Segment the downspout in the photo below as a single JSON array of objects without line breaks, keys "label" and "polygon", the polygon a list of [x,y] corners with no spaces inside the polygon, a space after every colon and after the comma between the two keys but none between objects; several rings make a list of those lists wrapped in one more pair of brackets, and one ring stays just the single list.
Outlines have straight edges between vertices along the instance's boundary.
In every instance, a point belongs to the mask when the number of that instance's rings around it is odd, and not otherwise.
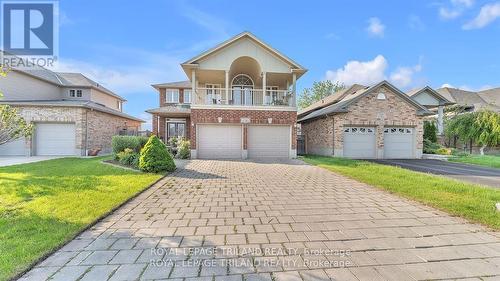
[{"label": "downspout", "polygon": [[335,156],[335,119],[333,114],[332,119],[332,127],[333,125],[332,130],[333,139],[332,142],[333,140],[332,149],[332,156]]}]

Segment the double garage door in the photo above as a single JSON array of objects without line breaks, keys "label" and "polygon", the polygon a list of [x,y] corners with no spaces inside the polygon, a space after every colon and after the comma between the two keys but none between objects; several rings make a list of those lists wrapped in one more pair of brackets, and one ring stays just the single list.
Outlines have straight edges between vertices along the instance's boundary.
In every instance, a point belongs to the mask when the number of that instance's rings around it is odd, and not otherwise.
[{"label": "double garage door", "polygon": [[[362,159],[377,158],[376,139],[376,127],[346,127],[344,130],[344,157]],[[389,128],[384,128],[384,153],[383,158],[390,159],[390,158],[395,159],[414,158],[414,128],[396,127],[391,127]]]},{"label": "double garage door", "polygon": [[[198,125],[198,158],[205,159],[241,159],[243,150],[243,127],[240,125],[207,125]],[[290,136],[290,126],[283,126],[267,125],[257,126],[249,125],[247,132],[247,152],[249,158],[289,158]]]},{"label": "double garage door", "polygon": [[[76,136],[75,123],[37,123],[35,126],[35,131],[33,137],[33,147],[34,155],[41,156],[70,155],[75,155]],[[25,139],[23,138],[0,146],[0,156],[23,156],[27,155],[27,149],[25,143]]]}]

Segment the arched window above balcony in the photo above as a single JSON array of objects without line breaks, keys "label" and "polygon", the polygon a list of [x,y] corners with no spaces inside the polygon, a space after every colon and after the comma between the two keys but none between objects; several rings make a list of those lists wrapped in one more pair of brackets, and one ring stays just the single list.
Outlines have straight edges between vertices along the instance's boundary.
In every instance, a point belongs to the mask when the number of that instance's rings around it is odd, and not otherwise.
[{"label": "arched window above balcony", "polygon": [[248,75],[244,74],[239,74],[233,78],[232,83],[233,86],[253,86],[254,84],[252,80]]}]

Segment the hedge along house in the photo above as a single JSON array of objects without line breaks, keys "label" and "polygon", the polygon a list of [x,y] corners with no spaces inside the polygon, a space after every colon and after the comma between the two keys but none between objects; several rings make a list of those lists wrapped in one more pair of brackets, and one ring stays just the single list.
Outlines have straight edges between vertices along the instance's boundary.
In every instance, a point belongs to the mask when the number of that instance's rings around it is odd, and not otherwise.
[{"label": "hedge along house", "polygon": [[314,104],[298,113],[298,121],[301,125],[301,130],[305,138],[305,145],[306,153],[310,154],[365,159],[398,158],[421,158],[423,148],[423,118],[433,113],[388,82],[384,81],[370,87],[357,84],[336,93]]},{"label": "hedge along house", "polygon": [[153,132],[165,140],[174,137],[185,137],[191,140],[191,158],[219,158],[236,159],[269,157],[276,158],[292,158],[296,156],[296,129],[297,111],[295,99],[296,82],[307,70],[249,32],[244,32],[181,64],[182,68],[190,80],[152,85],[159,93],[159,108],[146,110],[153,115]]}]

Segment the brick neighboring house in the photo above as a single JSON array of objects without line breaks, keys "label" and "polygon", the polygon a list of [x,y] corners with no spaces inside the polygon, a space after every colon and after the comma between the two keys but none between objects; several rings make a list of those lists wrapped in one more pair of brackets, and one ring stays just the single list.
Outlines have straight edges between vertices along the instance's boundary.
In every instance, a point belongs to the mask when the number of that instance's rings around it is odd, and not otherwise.
[{"label": "brick neighboring house", "polygon": [[111,153],[111,137],[121,133],[131,134],[138,131],[144,121],[124,113],[122,109],[125,99],[88,78],[81,73],[60,73],[41,68],[33,67],[29,69],[15,69],[8,73],[6,78],[0,78],[0,88],[5,95],[0,100],[0,104],[7,104],[17,108],[20,114],[29,122],[34,123],[35,131],[33,137],[29,139],[20,139],[0,146],[0,156],[11,156],[22,155],[26,156],[43,155],[87,155],[87,151],[93,149],[101,149],[101,153]]},{"label": "brick neighboring house", "polygon": [[189,80],[185,81],[152,85],[159,92],[159,107],[147,110],[153,117],[153,132],[165,140],[174,137],[185,137],[191,140],[191,158],[258,158],[265,157],[288,158],[296,157],[296,82],[307,70],[289,58],[248,32],[244,32],[181,64]]},{"label": "brick neighboring house", "polygon": [[298,121],[301,125],[301,130],[305,138],[305,145],[306,153],[313,154],[354,158],[421,158],[423,146],[423,118],[433,113],[388,82],[383,81],[371,87],[355,85],[331,95],[323,100],[319,101],[298,113]]}]

